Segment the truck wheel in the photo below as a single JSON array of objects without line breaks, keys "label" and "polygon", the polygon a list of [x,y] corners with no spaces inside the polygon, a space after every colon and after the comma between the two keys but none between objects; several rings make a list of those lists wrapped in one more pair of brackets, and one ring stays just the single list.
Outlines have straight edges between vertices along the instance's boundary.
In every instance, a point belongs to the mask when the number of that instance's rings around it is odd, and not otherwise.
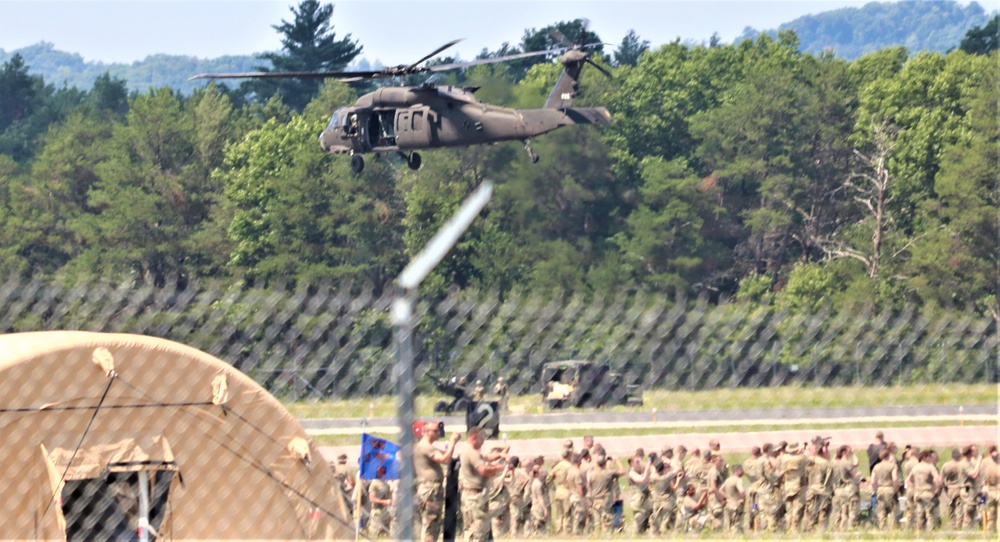
[{"label": "truck wheel", "polygon": [[443,400],[437,402],[434,407],[434,413],[447,413],[448,411],[449,403]]}]

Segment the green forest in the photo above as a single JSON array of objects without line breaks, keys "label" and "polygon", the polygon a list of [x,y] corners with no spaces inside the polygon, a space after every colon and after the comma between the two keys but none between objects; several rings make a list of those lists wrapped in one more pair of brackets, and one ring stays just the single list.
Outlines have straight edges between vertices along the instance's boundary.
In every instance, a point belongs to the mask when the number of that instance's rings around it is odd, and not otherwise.
[{"label": "green forest", "polygon": [[[105,73],[88,89],[55,85],[34,74],[18,54],[0,66],[0,276],[32,276],[71,283],[122,276],[148,287],[210,278],[248,287],[285,287],[323,282],[365,284],[384,290],[468,194],[485,179],[497,183],[493,201],[427,283],[428,291],[473,288],[501,292],[543,289],[589,292],[628,289],[811,310],[823,303],[959,309],[999,319],[998,207],[1000,58],[994,31],[971,29],[950,52],[911,52],[902,46],[881,49],[852,60],[802,51],[795,31],[784,30],[729,45],[672,43],[653,48],[633,34],[593,56],[614,78],[585,68],[577,106],[607,106],[615,121],[606,127],[563,129],[532,141],[542,161],[533,165],[518,143],[425,152],[423,169],[412,171],[394,155],[370,160],[362,176],[352,173],[347,158],[324,154],[316,141],[334,108],[350,104],[369,88],[340,83],[209,85],[185,94],[166,86],[130,93],[126,81]],[[267,58],[279,69],[339,69],[355,59],[357,44],[337,37],[332,5],[304,0],[284,23],[286,49]],[[439,84],[475,84],[480,101],[512,107],[539,108],[561,72],[559,63],[483,65],[446,76]],[[547,29],[526,31],[523,43],[493,55],[532,50],[549,34]],[[584,30],[579,20],[552,24],[573,40]]]}]

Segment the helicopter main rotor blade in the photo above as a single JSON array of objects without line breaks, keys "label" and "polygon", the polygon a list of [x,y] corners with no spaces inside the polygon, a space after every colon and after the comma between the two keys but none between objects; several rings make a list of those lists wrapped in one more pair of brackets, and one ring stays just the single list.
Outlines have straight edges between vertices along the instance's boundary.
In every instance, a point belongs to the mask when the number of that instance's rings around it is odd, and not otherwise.
[{"label": "helicopter main rotor blade", "polygon": [[456,39],[440,47],[436,50],[417,61],[407,67],[410,71],[416,69],[418,65],[434,57],[443,51],[449,48],[462,41],[462,39]]},{"label": "helicopter main rotor blade", "polygon": [[190,77],[188,81],[199,79],[239,79],[262,78],[335,78],[343,80],[359,80],[382,77],[389,77],[382,72],[374,71],[367,72],[253,72],[231,73],[208,73],[200,74]]},{"label": "helicopter main rotor blade", "polygon": [[566,50],[564,49],[553,49],[555,50],[535,51],[504,56],[502,57],[477,59],[471,61],[440,65],[430,66],[426,68],[427,71],[436,72],[464,68],[479,65],[502,62],[544,55],[556,55]]},{"label": "helicopter main rotor blade", "polygon": [[611,80],[613,78],[611,73],[604,68],[597,64],[588,57],[584,60],[602,73]]}]

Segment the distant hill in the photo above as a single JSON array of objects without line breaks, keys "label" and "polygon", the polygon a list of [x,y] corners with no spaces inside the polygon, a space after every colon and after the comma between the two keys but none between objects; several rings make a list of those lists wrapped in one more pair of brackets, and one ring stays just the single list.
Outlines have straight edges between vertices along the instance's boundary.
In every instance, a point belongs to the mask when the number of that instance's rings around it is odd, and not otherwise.
[{"label": "distant hill", "polygon": [[[957,48],[965,34],[975,26],[985,26],[991,17],[979,3],[972,2],[965,6],[955,1],[910,0],[894,2],[872,2],[860,8],[844,8],[801,17],[779,26],[778,30],[791,29],[795,31],[800,41],[802,50],[817,54],[830,49],[837,57],[852,60],[886,47],[905,46],[912,53],[923,51],[942,52]],[[736,42],[755,37],[762,32],[748,27]],[[777,30],[766,30],[770,34],[776,34]]]},{"label": "distant hill", "polygon": [[[778,29],[756,30],[748,26],[736,42],[755,37],[763,32],[774,34],[783,29],[794,29],[800,40],[802,50],[816,54],[831,49],[837,57],[852,60],[886,47],[903,45],[913,52],[925,50],[943,52],[957,47],[967,32],[973,27],[986,25],[991,17],[975,1],[966,6],[953,1],[905,0],[894,2],[872,2],[860,8],[845,8],[802,17],[781,25]],[[188,82],[190,75],[208,72],[237,72],[252,71],[261,64],[256,55],[228,56],[212,59],[160,54],[129,64],[86,61],[78,54],[56,50],[52,43],[43,42],[9,52],[0,49],[0,63],[6,62],[16,53],[21,53],[31,73],[43,76],[46,82],[54,85],[90,89],[97,77],[107,72],[113,77],[126,80],[129,90],[143,92],[152,87],[170,86],[186,94],[206,83],[202,81]],[[363,58],[348,69],[377,69],[380,65],[372,66]]]},{"label": "distant hill", "polygon": [[203,86],[204,82],[187,82],[188,78],[197,73],[224,71],[251,71],[262,62],[253,56],[225,56],[213,59],[200,59],[188,56],[157,54],[129,64],[86,61],[78,54],[56,50],[53,44],[46,42],[40,43],[8,52],[0,48],[0,63],[7,62],[15,53],[20,53],[28,66],[30,73],[43,76],[46,82],[59,87],[65,86],[90,89],[97,77],[107,72],[113,77],[126,80],[130,91],[146,92],[150,87],[170,86],[187,94],[198,87]]}]

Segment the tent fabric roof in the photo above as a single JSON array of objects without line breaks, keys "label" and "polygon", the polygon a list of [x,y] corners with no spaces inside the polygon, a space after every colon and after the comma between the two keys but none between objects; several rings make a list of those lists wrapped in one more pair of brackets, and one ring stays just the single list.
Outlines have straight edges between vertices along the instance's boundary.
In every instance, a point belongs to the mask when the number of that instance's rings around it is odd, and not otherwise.
[{"label": "tent fabric roof", "polygon": [[53,331],[0,335],[0,488],[0,517],[4,517],[4,538],[27,539],[65,539],[58,494],[53,496],[51,472],[58,473],[62,480],[98,477],[104,472],[141,469],[176,468],[182,481],[170,490],[169,536],[173,539],[243,539],[302,540],[354,538],[349,515],[328,466],[304,430],[276,399],[245,375],[223,361],[188,346],[148,336],[67,331]]}]

